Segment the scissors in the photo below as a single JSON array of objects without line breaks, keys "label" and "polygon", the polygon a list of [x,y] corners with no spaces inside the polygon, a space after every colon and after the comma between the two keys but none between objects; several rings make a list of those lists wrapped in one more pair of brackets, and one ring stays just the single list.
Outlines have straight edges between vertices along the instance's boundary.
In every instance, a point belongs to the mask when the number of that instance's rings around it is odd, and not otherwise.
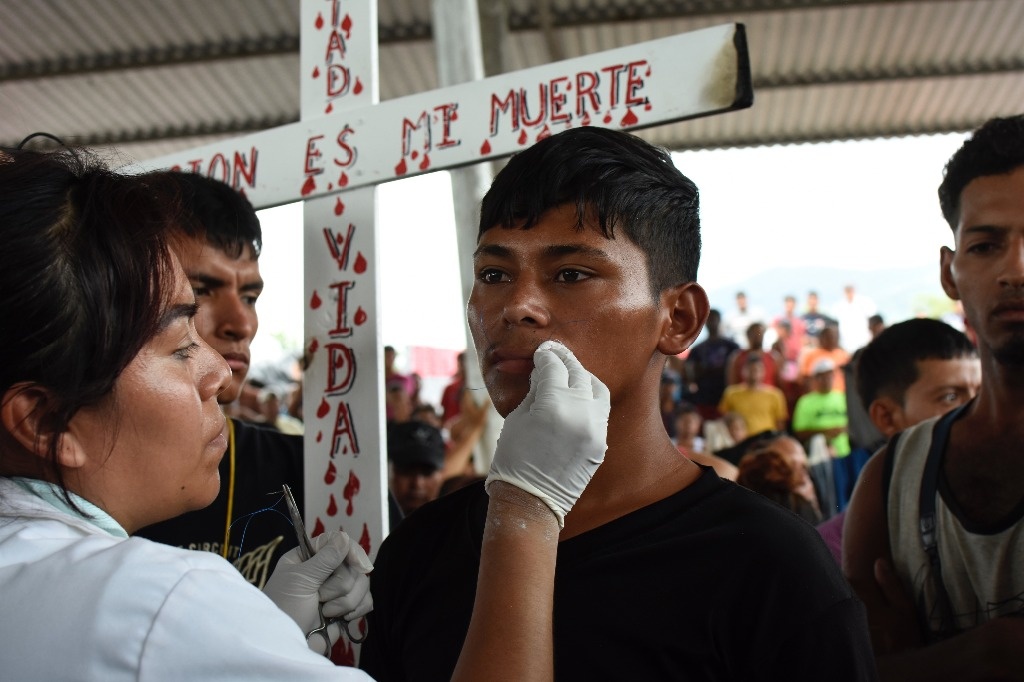
[{"label": "scissors", "polygon": [[[302,518],[289,485],[283,484],[283,490],[285,499],[297,538],[300,557],[305,561],[309,559],[316,553],[309,536],[306,531]],[[307,639],[314,635],[320,635],[326,644],[325,656],[330,656],[333,644],[328,633],[328,627],[335,623],[343,623],[342,628],[348,638],[354,643],[362,643],[365,638],[365,634],[361,636],[353,635],[349,629],[350,622],[341,617],[328,619],[324,616],[322,603],[318,602],[319,625],[306,634]]]}]

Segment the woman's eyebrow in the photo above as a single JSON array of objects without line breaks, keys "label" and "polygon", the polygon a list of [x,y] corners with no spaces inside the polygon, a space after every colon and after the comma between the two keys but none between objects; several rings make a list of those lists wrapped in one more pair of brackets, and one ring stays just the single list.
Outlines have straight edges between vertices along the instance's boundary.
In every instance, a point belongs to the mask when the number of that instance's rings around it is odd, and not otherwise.
[{"label": "woman's eyebrow", "polygon": [[188,304],[175,304],[170,306],[163,314],[158,325],[158,330],[162,331],[166,329],[177,320],[181,318],[191,319],[197,314],[198,308],[198,304],[194,303]]}]

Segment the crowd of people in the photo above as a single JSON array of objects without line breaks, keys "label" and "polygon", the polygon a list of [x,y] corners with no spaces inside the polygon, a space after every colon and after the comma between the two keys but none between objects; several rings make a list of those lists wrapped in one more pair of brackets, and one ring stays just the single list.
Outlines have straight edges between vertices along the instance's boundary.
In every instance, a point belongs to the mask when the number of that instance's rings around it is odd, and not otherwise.
[{"label": "crowd of people", "polygon": [[[586,126],[551,135],[510,158],[483,198],[467,316],[489,401],[468,399],[462,364],[436,406],[422,402],[415,378],[395,370],[395,348],[383,348],[392,526],[372,562],[345,533],[328,532],[302,548],[286,519],[242,540],[237,523],[285,483],[302,497],[302,430],[247,377],[261,291],[259,222],[244,196],[201,176],[162,171],[132,177],[111,172],[81,150],[0,149],[0,223],[4,319],[0,340],[7,361],[0,377],[0,667],[11,679],[135,679],[165,675],[195,679],[379,679],[1011,680],[1023,678],[1024,462],[1014,454],[1023,429],[1016,384],[1024,358],[1024,115],[986,122],[948,161],[938,195],[955,243],[942,249],[938,276],[947,295],[962,305],[967,334],[939,320],[914,318],[887,325],[852,285],[839,306],[825,313],[813,291],[800,312],[792,295],[770,320],[737,294],[735,311],[719,312],[696,281],[700,242],[698,190],[663,151],[628,133]],[[486,478],[475,475],[471,454],[490,409],[505,419]],[[353,620],[369,623],[358,661],[337,659],[337,647]]]}]

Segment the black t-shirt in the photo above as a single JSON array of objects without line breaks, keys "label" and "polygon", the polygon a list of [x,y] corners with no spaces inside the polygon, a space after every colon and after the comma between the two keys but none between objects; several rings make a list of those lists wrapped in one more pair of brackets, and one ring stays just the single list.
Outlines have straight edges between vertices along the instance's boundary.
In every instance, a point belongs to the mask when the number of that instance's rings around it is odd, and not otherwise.
[{"label": "black t-shirt", "polygon": [[[298,544],[283,498],[282,485],[286,483],[291,487],[299,508],[303,510],[303,437],[233,419],[235,433],[235,481],[228,558],[251,583],[262,588],[281,555]],[[230,474],[230,457],[226,453],[220,464],[221,489],[215,501],[208,507],[141,529],[135,535],[170,545],[222,554],[226,527]]]},{"label": "black t-shirt", "polygon": [[[876,675],[865,613],[815,529],[794,514],[748,490],[721,480],[709,468],[693,485],[665,499],[559,544],[557,561],[554,615],[555,673],[559,680],[708,680],[764,681],[874,680]],[[468,627],[473,605],[487,495],[478,483],[422,507],[399,526],[381,546],[370,581],[375,607],[369,618],[369,636],[361,651],[360,666],[380,682],[450,679]]]}]

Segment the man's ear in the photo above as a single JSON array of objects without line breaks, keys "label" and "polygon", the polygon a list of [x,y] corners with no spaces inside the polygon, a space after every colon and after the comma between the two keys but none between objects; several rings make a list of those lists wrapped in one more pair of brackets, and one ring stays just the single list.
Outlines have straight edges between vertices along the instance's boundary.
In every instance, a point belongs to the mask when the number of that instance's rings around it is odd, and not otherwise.
[{"label": "man's ear", "polygon": [[709,314],[710,306],[706,292],[695,282],[689,282],[663,291],[661,295],[662,307],[666,315],[658,345],[658,350],[665,355],[677,355],[690,346],[699,335]]},{"label": "man's ear", "polygon": [[47,390],[35,384],[19,383],[11,387],[4,393],[0,407],[0,422],[9,435],[23,448],[24,452],[44,460],[48,459],[53,439],[59,439],[57,452],[59,464],[68,468],[77,468],[85,463],[85,454],[77,440],[69,433],[54,432],[46,426],[51,396]]},{"label": "man's ear", "polygon": [[868,409],[868,414],[873,424],[887,439],[904,428],[903,409],[894,399],[887,397],[879,397],[871,403]]},{"label": "man's ear", "polygon": [[952,271],[952,262],[955,255],[955,251],[943,245],[940,249],[940,280],[942,288],[949,298],[956,300],[960,299],[957,286],[954,279]]}]

